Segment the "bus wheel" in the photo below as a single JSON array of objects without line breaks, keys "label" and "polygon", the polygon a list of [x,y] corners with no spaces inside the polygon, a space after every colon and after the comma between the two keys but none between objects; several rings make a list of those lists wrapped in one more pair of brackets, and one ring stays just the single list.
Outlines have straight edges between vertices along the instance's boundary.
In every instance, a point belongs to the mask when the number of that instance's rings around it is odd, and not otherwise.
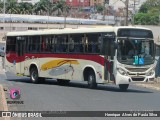
[{"label": "bus wheel", "polygon": [[32,67],[34,68],[31,68],[30,73],[30,78],[32,82],[36,84],[39,83],[38,71],[36,67]]},{"label": "bus wheel", "polygon": [[96,88],[97,86],[95,74],[93,71],[90,71],[88,75],[88,87],[92,89]]},{"label": "bus wheel", "polygon": [[119,84],[119,87],[121,91],[127,91],[127,90],[129,86],[129,84]]},{"label": "bus wheel", "polygon": [[57,82],[61,85],[65,85],[69,84],[70,80],[57,79]]}]

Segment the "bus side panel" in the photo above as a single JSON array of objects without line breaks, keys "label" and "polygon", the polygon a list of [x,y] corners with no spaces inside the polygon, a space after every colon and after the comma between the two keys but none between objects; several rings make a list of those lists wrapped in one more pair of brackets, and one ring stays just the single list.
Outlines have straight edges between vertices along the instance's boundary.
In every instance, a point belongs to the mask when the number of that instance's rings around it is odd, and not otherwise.
[{"label": "bus side panel", "polygon": [[83,81],[83,73],[82,69],[83,65],[82,62],[83,64],[82,60],[74,59],[69,59],[67,60],[71,62],[67,65],[66,70],[67,71],[66,74],[66,79],[75,80]]},{"label": "bus side panel", "polygon": [[[84,81],[83,73],[85,68],[88,67],[93,68],[94,71],[97,79],[97,83],[104,83],[104,65],[101,63],[104,63],[104,61],[103,57],[97,56],[92,55],[90,56],[88,55],[84,57],[85,56],[78,57],[78,58],[74,55],[70,55],[66,56],[61,54],[57,55],[53,54],[54,55],[46,54],[26,54],[25,57],[25,66],[24,64],[25,74],[27,76],[29,76],[29,72],[30,66],[31,64],[35,64],[38,68],[39,73],[39,77],[53,78],[60,79],[75,80]],[[73,58],[77,58],[78,59],[73,59]],[[96,60],[95,62],[95,58],[96,56]]]},{"label": "bus side panel", "polygon": [[26,76],[30,76],[30,68],[33,63],[34,66],[35,64],[39,72],[39,60],[38,56],[29,54],[25,54],[24,67],[24,73]]},{"label": "bus side panel", "polygon": [[16,58],[15,60],[16,53],[12,53],[8,52],[7,54],[6,52],[5,61],[5,71],[16,75]]},{"label": "bus side panel", "polygon": [[54,58],[50,58],[46,57],[47,58],[41,58],[39,59],[40,65],[40,69],[39,73],[40,77],[52,78],[61,79],[65,79],[65,73],[64,68],[61,64],[61,61],[63,64],[63,60],[62,62],[61,59]]}]

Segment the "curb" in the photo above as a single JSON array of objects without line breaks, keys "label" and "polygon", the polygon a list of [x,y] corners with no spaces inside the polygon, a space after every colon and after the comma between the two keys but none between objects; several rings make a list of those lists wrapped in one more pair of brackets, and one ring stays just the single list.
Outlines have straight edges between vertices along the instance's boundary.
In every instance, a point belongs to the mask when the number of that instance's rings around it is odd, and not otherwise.
[{"label": "curb", "polygon": [[[1,101],[0,99],[2,106],[1,104],[2,109],[0,110],[4,111],[8,111],[8,108],[5,94],[3,86],[0,84],[0,89],[1,97]],[[4,74],[5,76],[5,72],[3,68],[2,67],[2,63],[0,66],[0,72],[2,76]],[[10,120],[10,118],[8,117],[4,117],[0,118],[0,120]],[[0,64],[2,62],[2,58],[0,58]]]},{"label": "curb", "polygon": [[0,90],[2,94],[1,93],[2,99],[3,111],[8,111],[8,109],[6,99],[5,94],[3,90],[3,87],[4,86],[0,85]]},{"label": "curb", "polygon": [[[2,107],[3,107],[2,111],[8,111],[8,108],[6,98],[4,91],[4,89],[2,85],[0,85],[1,96],[2,98],[1,97],[2,101],[1,99],[2,103]],[[5,117],[1,119],[5,120],[10,120],[10,118],[8,117]]]}]

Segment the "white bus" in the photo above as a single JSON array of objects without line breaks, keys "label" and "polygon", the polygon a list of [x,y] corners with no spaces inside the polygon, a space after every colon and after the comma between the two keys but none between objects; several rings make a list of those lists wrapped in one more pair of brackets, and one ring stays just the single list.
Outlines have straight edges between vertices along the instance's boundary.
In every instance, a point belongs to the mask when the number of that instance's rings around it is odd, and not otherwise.
[{"label": "white bus", "polygon": [[145,28],[135,27],[103,27],[99,28],[86,28],[70,29],[72,28],[33,31],[15,32],[10,32],[6,34],[6,44],[5,67],[6,71],[13,72],[18,75],[31,77],[30,78],[33,83],[45,82],[45,78],[55,78],[58,82],[63,83],[67,83],[71,80],[80,81],[87,81],[90,88],[96,88],[98,83],[99,84],[113,83],[119,86],[120,90],[126,91],[130,83],[143,82],[152,82],[155,77],[155,55],[153,35],[151,30]]}]

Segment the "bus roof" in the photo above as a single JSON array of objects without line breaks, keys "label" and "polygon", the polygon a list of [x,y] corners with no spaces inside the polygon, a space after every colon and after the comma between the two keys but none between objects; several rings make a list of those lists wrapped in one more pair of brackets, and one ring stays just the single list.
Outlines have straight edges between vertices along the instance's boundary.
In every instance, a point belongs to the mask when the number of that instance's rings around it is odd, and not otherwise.
[{"label": "bus roof", "polygon": [[129,28],[142,29],[149,30],[151,29],[140,27],[125,26],[115,27],[109,26],[103,26],[105,27],[100,27],[96,28],[98,27],[93,28],[95,27],[91,28],[71,28],[57,29],[53,29],[37,30],[33,30],[23,31],[9,32],[5,35],[8,36],[25,36],[32,35],[30,36],[37,35],[44,35],[59,34],[67,34],[82,33],[89,33],[104,32],[115,32],[115,34],[117,30],[121,28]]}]

